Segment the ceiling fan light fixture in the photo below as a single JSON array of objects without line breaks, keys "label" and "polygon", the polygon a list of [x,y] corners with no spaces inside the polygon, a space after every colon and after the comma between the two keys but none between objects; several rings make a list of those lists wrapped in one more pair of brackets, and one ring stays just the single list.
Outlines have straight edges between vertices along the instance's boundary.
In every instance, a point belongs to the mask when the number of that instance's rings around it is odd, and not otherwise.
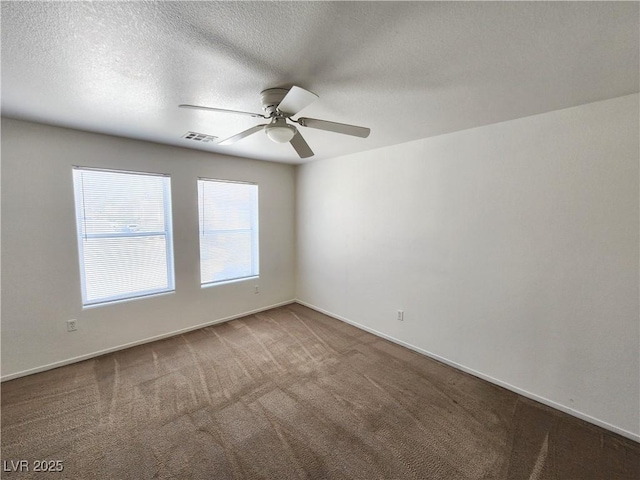
[{"label": "ceiling fan light fixture", "polygon": [[287,124],[287,120],[304,127],[364,138],[369,137],[370,129],[368,128],[311,118],[299,118],[295,120],[291,118],[316,100],[318,96],[312,92],[293,85],[290,89],[278,88],[268,89],[261,92],[262,107],[265,114],[260,114],[248,112],[185,104],[178,105],[181,108],[185,108],[248,116],[270,120],[268,124],[257,125],[218,142],[217,145],[230,145],[258,132],[264,130],[270,140],[276,143],[289,143],[293,148],[300,158],[308,158],[315,155],[296,126]]},{"label": "ceiling fan light fixture", "polygon": [[295,135],[297,131],[294,126],[288,125],[282,122],[276,122],[265,127],[265,131],[267,135],[273,142],[278,143],[285,143],[290,142]]}]

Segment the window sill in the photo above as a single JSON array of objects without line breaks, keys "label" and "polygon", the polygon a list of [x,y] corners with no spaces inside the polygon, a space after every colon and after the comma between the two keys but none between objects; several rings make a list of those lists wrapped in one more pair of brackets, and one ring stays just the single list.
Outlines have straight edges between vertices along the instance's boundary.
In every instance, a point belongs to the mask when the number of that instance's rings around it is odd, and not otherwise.
[{"label": "window sill", "polygon": [[256,276],[245,277],[234,279],[215,282],[212,282],[201,284],[201,289],[208,288],[218,286],[231,284],[238,283],[246,281],[255,280],[260,278],[259,275],[254,275]]},{"label": "window sill", "polygon": [[98,303],[83,305],[82,309],[86,310],[106,306],[134,301],[137,300],[145,299],[162,296],[170,295],[175,293],[175,290],[170,290],[133,297],[106,301]]}]

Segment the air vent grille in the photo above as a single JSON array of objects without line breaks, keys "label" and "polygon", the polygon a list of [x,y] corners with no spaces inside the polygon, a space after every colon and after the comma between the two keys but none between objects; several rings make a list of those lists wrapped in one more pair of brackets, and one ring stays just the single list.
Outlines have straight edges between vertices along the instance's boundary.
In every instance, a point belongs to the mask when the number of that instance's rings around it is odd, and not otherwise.
[{"label": "air vent grille", "polygon": [[188,132],[181,137],[184,139],[201,143],[207,143],[212,142],[218,137],[210,135],[194,132]]}]

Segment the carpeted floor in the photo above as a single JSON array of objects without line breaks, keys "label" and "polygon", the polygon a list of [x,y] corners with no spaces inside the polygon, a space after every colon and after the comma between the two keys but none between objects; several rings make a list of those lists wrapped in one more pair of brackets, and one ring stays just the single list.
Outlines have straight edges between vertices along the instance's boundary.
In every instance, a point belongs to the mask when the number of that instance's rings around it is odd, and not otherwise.
[{"label": "carpeted floor", "polygon": [[[93,479],[221,479],[234,478],[267,479],[513,479],[604,480],[640,478],[640,445],[466,374],[299,305],[295,304],[2,384],[2,448],[3,470],[11,469],[13,460],[29,460],[30,472],[3,472],[2,478]],[[33,473],[34,460],[61,460],[65,469],[60,473]]]}]

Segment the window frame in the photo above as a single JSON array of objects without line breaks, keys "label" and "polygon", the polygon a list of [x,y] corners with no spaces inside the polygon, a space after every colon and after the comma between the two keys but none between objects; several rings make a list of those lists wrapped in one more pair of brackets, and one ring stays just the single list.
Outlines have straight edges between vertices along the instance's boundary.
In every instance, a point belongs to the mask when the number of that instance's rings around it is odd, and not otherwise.
[{"label": "window frame", "polygon": [[[206,177],[197,177],[196,187],[198,215],[199,258],[200,280],[200,284],[201,288],[206,288],[224,284],[259,278],[260,274],[259,235],[259,185],[257,182],[223,179]],[[200,182],[205,182],[235,184],[251,185],[256,187],[255,196],[255,208],[251,208],[251,223],[256,228],[232,230],[235,231],[247,231],[251,232],[251,262],[252,266],[250,275],[241,277],[227,278],[222,280],[206,281],[202,281],[202,239],[205,235],[204,228],[204,212],[200,210],[204,203],[201,204],[200,189]]]},{"label": "window frame", "polygon": [[[172,202],[171,189],[171,175],[164,173],[148,172],[72,165],[72,176],[74,191],[74,201],[76,224],[76,238],[78,245],[78,254],[80,270],[80,278],[82,301],[83,308],[89,308],[147,297],[175,292],[175,262],[173,242]],[[84,193],[81,180],[76,179],[75,171],[87,171],[133,175],[150,176],[163,178],[163,207],[165,227],[164,231],[136,232],[132,231],[126,232],[92,233],[83,232],[84,214],[80,207],[84,206],[84,200],[78,197]],[[165,236],[165,254],[167,274],[167,288],[141,290],[121,295],[114,295],[89,301],[87,297],[85,260],[83,239],[151,237]]]}]

